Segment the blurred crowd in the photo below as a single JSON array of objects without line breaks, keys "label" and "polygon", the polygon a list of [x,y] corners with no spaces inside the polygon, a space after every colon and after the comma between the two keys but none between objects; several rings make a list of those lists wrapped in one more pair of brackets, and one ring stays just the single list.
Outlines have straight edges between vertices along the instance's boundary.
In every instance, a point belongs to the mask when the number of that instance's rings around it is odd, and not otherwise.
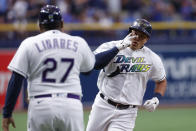
[{"label": "blurred crowd", "polygon": [[96,22],[104,24],[108,24],[116,22],[131,22],[137,18],[145,18],[151,21],[178,21],[182,20],[187,21],[196,21],[196,0],[0,0],[0,23],[15,23],[19,22],[21,23],[36,22],[41,7],[46,4],[55,4],[60,7],[63,17],[64,22],[69,23],[91,23]]},{"label": "blurred crowd", "polygon": [[[108,25],[112,24],[116,22],[128,23],[132,23],[135,19],[139,18],[143,18],[148,20],[152,22],[167,21],[196,21],[196,0],[0,0],[0,23],[12,23],[16,29],[14,31],[0,32],[0,40],[9,40],[22,39],[37,32],[30,32],[25,31],[27,23],[36,23],[38,19],[39,12],[42,7],[47,4],[54,4],[60,8],[62,15],[64,23],[99,23],[103,25]],[[73,35],[79,35],[88,36],[92,37],[100,35],[100,38],[107,37],[111,36],[112,38],[118,36],[125,35],[118,31],[90,31],[92,32],[85,31],[85,35],[83,31],[72,31]],[[194,29],[189,31],[172,31],[166,32],[153,31],[157,38],[160,36],[161,38],[181,36],[192,36],[196,37],[196,32]],[[124,32],[127,33],[127,31]]]}]

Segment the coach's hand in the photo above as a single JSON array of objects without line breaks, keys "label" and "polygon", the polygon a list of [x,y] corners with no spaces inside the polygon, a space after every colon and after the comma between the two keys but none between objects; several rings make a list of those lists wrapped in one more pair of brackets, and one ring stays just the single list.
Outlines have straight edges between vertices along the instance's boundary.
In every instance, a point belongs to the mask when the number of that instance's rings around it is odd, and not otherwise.
[{"label": "coach's hand", "polygon": [[4,118],[3,117],[2,124],[3,131],[9,131],[9,124],[13,124],[12,125],[15,129],[15,126],[16,128],[15,123],[12,117],[8,118]]},{"label": "coach's hand", "polygon": [[117,50],[122,50],[128,47],[132,44],[132,41],[131,40],[136,37],[138,36],[131,36],[130,34],[128,35],[123,39],[122,43],[119,43],[115,46],[119,49]]},{"label": "coach's hand", "polygon": [[148,100],[144,103],[144,108],[148,110],[150,112],[154,112],[158,105],[159,105],[159,101],[157,97],[153,97],[152,99]]}]

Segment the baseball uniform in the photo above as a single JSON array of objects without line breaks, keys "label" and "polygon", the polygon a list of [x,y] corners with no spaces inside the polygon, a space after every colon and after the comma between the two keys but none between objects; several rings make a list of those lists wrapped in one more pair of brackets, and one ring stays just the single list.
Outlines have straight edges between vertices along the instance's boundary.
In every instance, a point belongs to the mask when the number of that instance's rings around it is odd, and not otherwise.
[{"label": "baseball uniform", "polygon": [[[99,89],[99,92],[96,97],[89,117],[89,121],[87,127],[87,131],[131,131],[134,127],[137,114],[138,106],[142,105],[143,96],[146,90],[146,85],[149,79],[156,81],[160,81],[164,80],[166,76],[165,72],[164,67],[160,58],[160,57],[147,47],[143,46],[141,49],[135,50],[130,49],[132,48],[127,48],[118,52],[117,54],[110,62],[107,66],[101,70],[98,78],[97,85]],[[94,52],[96,54],[109,50],[113,49],[118,43],[122,43],[122,40],[118,41],[113,41],[105,43],[98,47]],[[110,77],[113,73],[117,71],[117,69],[120,73],[112,77]]]},{"label": "baseball uniform", "polygon": [[79,75],[81,71],[82,72],[88,72],[92,70],[94,66],[95,60],[94,54],[91,51],[85,40],[79,37],[69,35],[62,32],[58,30],[50,30],[36,36],[30,37],[24,40],[21,44],[19,48],[13,58],[8,67],[10,70],[16,72],[21,75],[28,79],[28,94],[29,98],[28,119],[28,131],[63,131],[67,130],[72,131],[84,131],[83,122],[83,109],[81,101],[82,93]]}]

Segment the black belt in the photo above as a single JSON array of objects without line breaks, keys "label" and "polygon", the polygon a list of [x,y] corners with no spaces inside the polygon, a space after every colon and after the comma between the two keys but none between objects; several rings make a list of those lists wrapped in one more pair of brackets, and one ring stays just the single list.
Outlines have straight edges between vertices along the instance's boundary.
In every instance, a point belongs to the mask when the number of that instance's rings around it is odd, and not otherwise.
[{"label": "black belt", "polygon": [[[125,109],[126,109],[130,107],[134,108],[137,106],[135,105],[126,105],[119,103],[113,101],[109,99],[107,99],[107,102],[112,105],[116,107],[118,109],[122,109],[120,110]],[[106,100],[104,95],[101,93],[100,92],[100,97],[105,100]]]},{"label": "black belt", "polygon": [[[69,93],[67,94],[67,98],[72,98],[80,100],[80,96],[75,94]],[[54,95],[52,94],[42,94],[44,95],[39,95],[32,97],[34,98],[38,98],[51,97]],[[57,97],[62,95],[63,94],[65,93],[55,93],[55,97],[56,95]]]}]

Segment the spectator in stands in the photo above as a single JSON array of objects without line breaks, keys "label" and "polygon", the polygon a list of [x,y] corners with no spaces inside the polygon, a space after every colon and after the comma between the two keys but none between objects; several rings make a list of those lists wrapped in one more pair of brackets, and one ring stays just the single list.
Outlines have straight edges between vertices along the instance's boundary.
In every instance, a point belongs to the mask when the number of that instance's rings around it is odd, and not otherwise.
[{"label": "spectator in stands", "polygon": [[192,0],[192,4],[190,5],[192,5],[191,18],[193,21],[196,21],[196,0]]},{"label": "spectator in stands", "polygon": [[192,12],[191,0],[183,0],[181,6],[181,14],[184,20],[191,20],[191,10]]},{"label": "spectator in stands", "polygon": [[7,0],[0,0],[0,23],[4,23],[5,21],[5,17],[7,10],[8,7],[7,6],[8,3]]},{"label": "spectator in stands", "polygon": [[38,15],[41,8],[42,6],[46,4],[45,0],[29,0],[29,4],[27,14],[27,18],[29,22],[37,22]]},{"label": "spectator in stands", "polygon": [[[60,5],[60,7],[63,13],[63,18],[65,22],[71,22],[69,23],[78,22],[83,23],[87,21],[92,14],[91,13],[95,12],[95,14],[98,9],[102,11],[108,15],[109,11],[109,17],[112,17],[113,20],[117,16],[113,14],[119,15],[123,22],[131,22],[135,20],[135,17],[140,18],[146,18],[146,17],[152,21],[156,21],[187,20],[196,20],[196,0],[181,0],[183,1],[175,0],[135,0],[91,0],[49,0],[0,0],[0,23],[4,22],[5,15],[9,10],[10,5],[11,7],[10,11],[15,9],[14,5],[12,8],[12,4],[17,5],[15,4],[22,1],[28,4],[28,10],[25,15],[27,17],[28,21],[35,22],[37,17],[38,11],[42,5],[47,3]],[[13,22],[13,14],[11,18],[10,13],[8,18]],[[21,10],[22,9],[26,8],[26,4],[25,6],[21,6]],[[21,14],[25,12],[22,10]]]},{"label": "spectator in stands", "polygon": [[15,32],[9,32],[9,36],[12,36],[10,35],[17,37],[17,38],[21,38],[26,34],[25,31],[27,23],[26,14],[28,6],[28,2],[25,0],[17,0],[10,9],[7,16],[8,20],[9,21],[13,23],[15,30]]},{"label": "spectator in stands", "polygon": [[[24,28],[27,23],[26,18],[26,14],[28,6],[28,2],[25,0],[17,0],[14,4],[12,9],[8,12],[8,17],[9,21],[13,21],[15,26],[15,27],[20,29],[20,28]],[[23,26],[19,28],[19,24],[20,25],[24,25]]]},{"label": "spectator in stands", "polygon": [[[69,23],[100,23],[104,26],[108,26],[116,22],[128,23],[132,23],[135,19],[139,18],[143,18],[148,19],[153,22],[153,21],[157,22],[162,21],[177,21],[181,20],[190,21],[196,21],[196,0],[135,0],[79,0],[0,0],[0,23],[10,22],[15,24],[17,29],[24,29],[27,22],[32,22],[37,23],[37,15],[39,11],[43,4],[55,4],[59,6],[62,12],[62,17],[64,22]],[[13,32],[6,36],[10,38],[14,38]],[[72,35],[80,35],[84,34],[80,32]],[[23,23],[21,28],[18,23]],[[22,35],[26,34],[22,32]],[[191,32],[195,32],[194,30]]]}]

